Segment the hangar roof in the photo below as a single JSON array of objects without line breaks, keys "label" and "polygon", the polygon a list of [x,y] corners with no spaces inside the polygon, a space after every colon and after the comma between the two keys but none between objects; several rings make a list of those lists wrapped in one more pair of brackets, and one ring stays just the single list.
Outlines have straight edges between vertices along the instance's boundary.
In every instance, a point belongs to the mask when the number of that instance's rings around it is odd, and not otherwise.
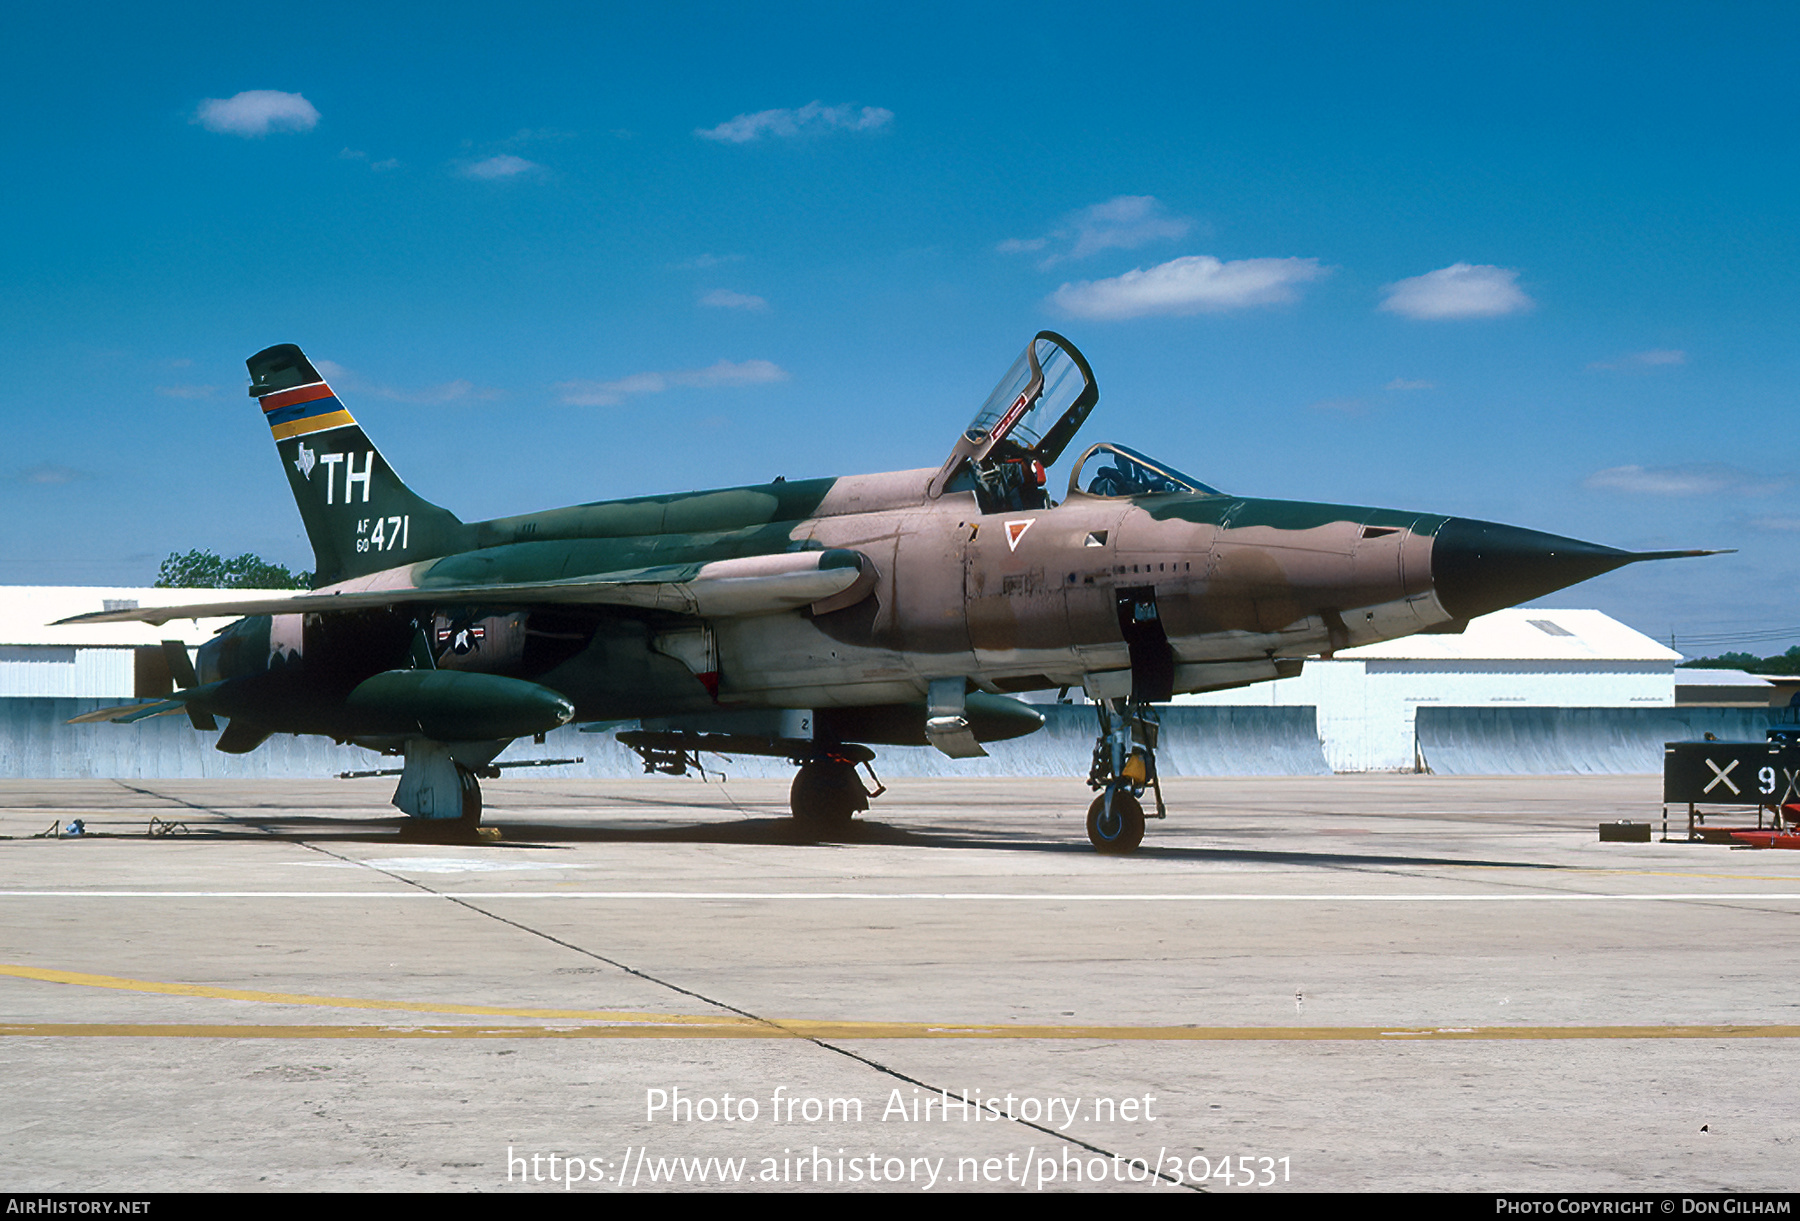
[{"label": "hangar roof", "polygon": [[1764,688],[1771,688],[1775,685],[1770,678],[1734,669],[1689,668],[1678,669],[1676,675],[1678,686],[1694,686]]},{"label": "hangar roof", "polygon": [[235,617],[197,620],[172,620],[161,627],[139,623],[54,627],[50,623],[69,616],[108,609],[107,602],[134,602],[140,605],[175,604],[243,599],[246,590],[216,589],[0,586],[0,646],[58,645],[63,646],[114,647],[155,644],[164,639],[179,639],[191,646],[202,643]]},{"label": "hangar roof", "polygon": [[1511,608],[1475,618],[1461,635],[1439,634],[1417,635],[1392,641],[1340,650],[1335,657],[1350,660],[1463,660],[1650,661],[1674,663],[1684,659],[1682,654],[1594,609],[1558,610]]}]

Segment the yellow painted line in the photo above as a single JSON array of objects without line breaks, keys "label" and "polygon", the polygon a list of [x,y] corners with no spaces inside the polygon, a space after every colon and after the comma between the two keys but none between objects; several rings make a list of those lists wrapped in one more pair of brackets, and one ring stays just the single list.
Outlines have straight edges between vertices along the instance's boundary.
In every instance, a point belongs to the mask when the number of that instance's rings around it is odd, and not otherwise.
[{"label": "yellow painted line", "polygon": [[690,1039],[698,1038],[875,1040],[930,1039],[1143,1041],[1159,1042],[1288,1041],[1377,1041],[1381,1042],[1547,1040],[1800,1038],[1800,1026],[1655,1026],[1422,1028],[1362,1027],[957,1026],[910,1023],[796,1021],[731,1023],[706,1019],[689,1019],[687,1025],[445,1026],[51,1023],[0,1023],[0,1037],[77,1038],[338,1039]]},{"label": "yellow painted line", "polygon": [[466,1016],[510,1017],[672,1025],[690,1023],[762,1025],[754,1019],[731,1016],[699,1016],[618,1011],[574,1010],[484,1006],[380,1000],[272,992],[140,980],[104,975],[44,969],[0,963],[0,975],[45,982],[174,996],[348,1009],[379,1010]]},{"label": "yellow painted line", "polygon": [[0,1037],[339,1038],[625,1038],[882,1039],[1075,1039],[1121,1041],[1344,1041],[1707,1038],[1800,1038],[1800,1025],[1703,1025],[1423,1027],[1249,1027],[972,1024],[752,1018],[733,1015],[701,1015],[460,1005],[321,996],[181,984],[0,964],[0,976],[151,994],[260,1003],[463,1016],[508,1017],[577,1024],[408,1026],[388,1025],[32,1023],[0,1024]]}]

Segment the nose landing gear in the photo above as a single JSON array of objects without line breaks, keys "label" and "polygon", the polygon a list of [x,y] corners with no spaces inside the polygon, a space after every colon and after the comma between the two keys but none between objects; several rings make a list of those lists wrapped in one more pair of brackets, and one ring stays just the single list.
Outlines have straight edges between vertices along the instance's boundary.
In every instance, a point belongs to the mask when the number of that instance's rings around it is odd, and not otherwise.
[{"label": "nose landing gear", "polygon": [[1089,776],[1089,787],[1099,791],[1088,810],[1087,825],[1091,844],[1104,854],[1128,854],[1138,849],[1144,835],[1146,815],[1140,799],[1147,789],[1155,792],[1156,819],[1167,816],[1154,759],[1160,725],[1153,705],[1117,698],[1095,702],[1100,725]]}]

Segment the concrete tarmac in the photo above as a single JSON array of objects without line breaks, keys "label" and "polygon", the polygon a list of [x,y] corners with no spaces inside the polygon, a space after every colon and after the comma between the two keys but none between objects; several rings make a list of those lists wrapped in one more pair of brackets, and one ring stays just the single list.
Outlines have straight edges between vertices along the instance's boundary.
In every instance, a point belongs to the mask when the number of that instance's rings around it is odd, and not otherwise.
[{"label": "concrete tarmac", "polygon": [[[1137,856],[1102,858],[1087,847],[1080,780],[903,780],[841,839],[809,843],[785,816],[786,783],[765,780],[497,781],[484,785],[494,841],[438,845],[400,838],[386,781],[0,781],[0,975],[0,1180],[9,1191],[258,1190],[1185,1190],[1784,1191],[1800,1181],[1800,853],[1707,845],[1598,843],[1597,822],[1659,817],[1657,777],[1445,778],[1409,775],[1177,780]],[[28,838],[75,818],[93,834],[79,838]]]}]

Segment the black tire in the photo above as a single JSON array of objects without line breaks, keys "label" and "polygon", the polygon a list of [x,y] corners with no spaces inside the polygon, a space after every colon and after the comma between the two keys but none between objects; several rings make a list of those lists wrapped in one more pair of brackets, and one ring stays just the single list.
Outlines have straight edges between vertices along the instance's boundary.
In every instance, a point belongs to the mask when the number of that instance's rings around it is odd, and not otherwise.
[{"label": "black tire", "polygon": [[796,774],[790,793],[790,809],[796,821],[807,827],[820,830],[840,829],[849,825],[855,814],[868,808],[868,795],[859,778],[854,765],[816,760],[803,765]]},{"label": "black tire", "polygon": [[482,812],[482,797],[478,778],[467,770],[458,765],[457,772],[461,794],[461,811],[459,821],[463,828],[471,830],[479,826]]},{"label": "black tire", "polygon": [[1124,855],[1134,852],[1140,846],[1145,830],[1145,821],[1142,806],[1130,793],[1120,790],[1113,794],[1110,820],[1106,815],[1105,792],[1095,798],[1088,811],[1087,823],[1090,840],[1096,850],[1104,854]]}]

